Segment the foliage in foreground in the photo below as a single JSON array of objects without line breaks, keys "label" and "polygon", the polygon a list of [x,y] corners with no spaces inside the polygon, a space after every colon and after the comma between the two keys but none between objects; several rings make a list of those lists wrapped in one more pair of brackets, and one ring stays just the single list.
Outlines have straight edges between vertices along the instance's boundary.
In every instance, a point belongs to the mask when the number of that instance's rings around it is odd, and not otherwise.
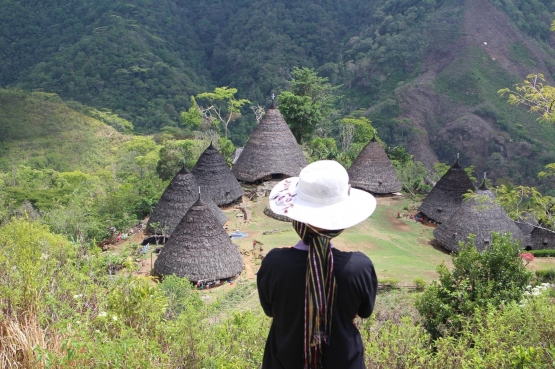
[{"label": "foliage in foreground", "polygon": [[[161,283],[155,283],[149,278],[129,276],[135,264],[127,263],[128,271],[113,277],[106,273],[105,256],[92,249],[87,249],[50,232],[46,226],[23,219],[15,219],[0,229],[0,367],[5,368],[225,368],[259,368],[270,321],[262,313],[256,302],[255,285],[249,282],[209,294],[192,289],[187,281],[169,276]],[[419,324],[419,316],[411,305],[415,295],[405,292],[393,292],[378,295],[377,309],[371,320],[357,321],[365,344],[367,366],[373,368],[549,367],[554,365],[555,305],[548,297],[541,295],[515,303],[476,309],[474,315],[460,318],[461,328],[457,336],[437,339],[432,346],[429,335]]]},{"label": "foliage in foreground", "polygon": [[441,337],[447,337],[458,333],[462,330],[466,319],[490,306],[499,307],[521,299],[525,288],[531,279],[531,273],[526,270],[520,256],[519,244],[512,240],[509,235],[502,235],[493,233],[491,245],[480,253],[474,246],[474,238],[470,239],[453,258],[454,269],[450,271],[443,263],[437,269],[440,276],[439,282],[435,282],[428,288],[417,302],[416,306],[423,318],[423,325],[434,339]]}]

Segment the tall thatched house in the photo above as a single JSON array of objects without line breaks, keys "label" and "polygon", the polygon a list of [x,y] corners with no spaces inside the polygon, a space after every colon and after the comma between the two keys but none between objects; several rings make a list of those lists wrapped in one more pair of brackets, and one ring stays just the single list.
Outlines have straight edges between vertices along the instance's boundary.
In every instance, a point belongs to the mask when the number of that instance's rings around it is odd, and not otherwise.
[{"label": "tall thatched house", "polygon": [[199,185],[204,196],[209,198],[217,205],[224,205],[229,204],[242,197],[244,192],[239,183],[231,171],[225,159],[215,147],[211,143],[199,158],[195,166],[191,172]]},{"label": "tall thatched house", "polygon": [[494,202],[495,196],[487,187],[484,180],[480,188],[475,191],[476,196],[462,203],[448,219],[440,224],[434,231],[434,235],[438,242],[445,248],[452,251],[459,251],[459,242],[466,242],[470,234],[476,235],[474,242],[475,247],[480,251],[482,251],[489,246],[492,238],[492,232],[505,234],[509,232],[516,241],[523,242],[524,236],[520,229],[508,215],[503,208]]},{"label": "tall thatched house", "polygon": [[233,244],[229,236],[222,227],[207,204],[199,196],[197,200],[184,216],[162,249],[154,265],[154,272],[162,276],[175,274],[176,276],[189,279],[191,282],[220,280],[235,277],[240,274],[244,267],[242,257],[237,246]]},{"label": "tall thatched house", "polygon": [[[149,219],[146,230],[148,234],[152,234],[157,233],[171,235],[175,228],[192,205],[194,204],[198,197],[199,187],[193,175],[184,167],[174,176],[174,177],[162,195],[152,214]],[[227,217],[217,206],[213,201],[208,198],[205,200],[221,226],[227,221]]]},{"label": "tall thatched house", "polygon": [[418,210],[429,219],[438,223],[441,223],[447,220],[461,204],[463,200],[463,194],[470,190],[475,190],[475,186],[459,163],[458,158],[455,163],[447,172],[436,184],[421,205]]},{"label": "tall thatched house", "polygon": [[352,186],[375,194],[388,194],[401,191],[402,187],[395,170],[384,149],[374,136],[370,142],[364,147],[352,164],[348,171],[350,182]]},{"label": "tall thatched house", "polygon": [[299,175],[301,169],[305,167],[307,163],[300,147],[283,117],[277,108],[272,104],[260,122],[251,135],[244,148],[232,169],[232,171],[238,180],[246,182],[255,182],[261,180],[286,178]]}]

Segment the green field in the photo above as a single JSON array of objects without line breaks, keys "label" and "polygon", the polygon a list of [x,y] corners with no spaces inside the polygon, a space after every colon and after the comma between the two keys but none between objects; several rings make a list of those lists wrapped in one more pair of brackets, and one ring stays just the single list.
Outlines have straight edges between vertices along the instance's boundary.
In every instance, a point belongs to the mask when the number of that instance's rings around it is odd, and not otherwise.
[{"label": "green field", "polygon": [[[436,267],[444,261],[450,266],[450,256],[446,253],[433,247],[430,242],[433,237],[433,229],[422,225],[406,218],[397,219],[397,212],[406,213],[402,208],[411,204],[409,199],[398,199],[380,198],[375,212],[370,218],[358,225],[345,231],[332,242],[336,248],[347,251],[362,251],[371,258],[375,265],[376,271],[380,279],[397,279],[400,285],[412,285],[414,278],[421,278],[429,282],[437,278]],[[267,203],[267,199],[262,199],[252,204],[252,219],[247,225],[235,220],[236,211],[228,213],[232,223],[231,229],[237,229],[248,234],[248,237],[235,241],[244,250],[251,250],[254,239],[263,243],[263,254],[276,247],[284,247],[291,246],[297,243],[298,237],[289,224],[269,218],[262,213]],[[263,235],[263,231],[270,231],[275,229],[283,231],[278,233]],[[254,262],[253,268],[255,272],[260,262]]]}]

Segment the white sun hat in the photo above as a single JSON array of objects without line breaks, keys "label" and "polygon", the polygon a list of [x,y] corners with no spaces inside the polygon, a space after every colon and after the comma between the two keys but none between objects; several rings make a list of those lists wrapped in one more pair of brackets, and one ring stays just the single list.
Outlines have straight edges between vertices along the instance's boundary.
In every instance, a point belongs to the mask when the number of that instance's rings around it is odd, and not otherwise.
[{"label": "white sun hat", "polygon": [[273,212],[316,227],[328,230],[336,230],[348,228],[357,224],[368,218],[374,211],[376,207],[376,200],[370,193],[350,187],[347,171],[337,161],[321,160],[310,164],[303,169],[298,177],[292,177],[281,181],[273,188],[270,194],[270,207]]}]

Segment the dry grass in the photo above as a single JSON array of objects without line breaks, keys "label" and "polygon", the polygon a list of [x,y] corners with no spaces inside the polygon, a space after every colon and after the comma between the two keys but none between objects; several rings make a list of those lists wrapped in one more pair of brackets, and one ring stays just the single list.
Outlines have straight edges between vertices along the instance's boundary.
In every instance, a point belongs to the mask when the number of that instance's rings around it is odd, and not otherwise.
[{"label": "dry grass", "polygon": [[62,337],[54,334],[50,334],[40,326],[35,312],[28,312],[16,318],[4,316],[0,321],[0,368],[7,369],[26,368],[44,368],[45,364],[44,360],[37,360],[37,349],[47,350],[50,352],[61,352]]}]

